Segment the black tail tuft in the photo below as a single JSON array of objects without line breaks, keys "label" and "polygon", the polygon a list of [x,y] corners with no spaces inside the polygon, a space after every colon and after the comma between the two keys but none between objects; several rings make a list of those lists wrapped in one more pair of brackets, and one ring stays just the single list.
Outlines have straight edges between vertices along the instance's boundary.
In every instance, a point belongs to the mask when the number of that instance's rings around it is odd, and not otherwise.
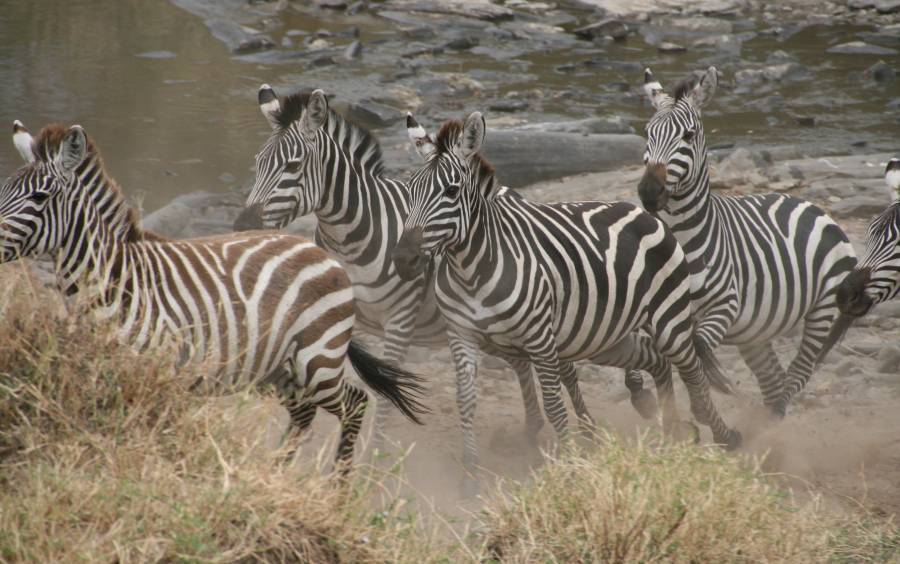
[{"label": "black tail tuft", "polygon": [[833,323],[832,327],[823,344],[816,361],[816,365],[820,364],[829,351],[841,341],[852,324],[855,318],[841,313]]},{"label": "black tail tuft", "polygon": [[694,335],[694,346],[710,386],[722,393],[729,395],[734,395],[734,390],[733,385],[724,372],[720,364],[713,354],[712,351],[706,343],[699,339]]},{"label": "black tail tuft", "polygon": [[387,399],[401,411],[407,418],[418,424],[423,424],[418,415],[430,413],[428,409],[419,401],[425,390],[421,383],[422,378],[377,358],[371,354],[357,341],[351,340],[348,349],[348,356],[352,365],[364,382],[379,395]]}]

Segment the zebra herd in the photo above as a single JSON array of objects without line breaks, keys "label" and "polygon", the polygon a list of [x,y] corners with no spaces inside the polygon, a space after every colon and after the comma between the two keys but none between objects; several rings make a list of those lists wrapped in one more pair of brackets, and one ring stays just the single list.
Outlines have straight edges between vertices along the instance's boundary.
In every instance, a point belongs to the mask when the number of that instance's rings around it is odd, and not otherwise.
[{"label": "zebra herd", "polygon": [[[476,111],[464,121],[449,120],[432,136],[409,114],[406,130],[424,164],[406,182],[386,177],[379,144],[369,132],[333,111],[321,89],[279,98],[268,84],[258,90],[259,108],[273,131],[256,156],[256,179],[233,234],[173,242],[143,229],[83,128],[49,125],[33,138],[18,120],[13,126],[13,141],[26,163],[0,186],[0,262],[51,255],[61,292],[84,294],[98,317],[116,321],[121,338],[141,350],[177,342],[192,360],[212,363],[212,381],[272,384],[290,414],[292,438],[309,427],[318,406],[338,416],[342,427],[336,461],[347,470],[368,400],[365,393],[346,379],[352,369],[381,397],[375,420],[376,438],[383,438],[389,402],[416,423],[426,412],[420,378],[399,368],[411,345],[449,346],[455,369],[467,476],[479,465],[474,424],[478,351],[504,358],[517,374],[525,408],[527,434],[533,442],[547,417],[561,440],[569,433],[563,387],[583,428],[593,428],[573,363],[580,360],[623,368],[634,408],[647,419],[660,411],[664,430],[674,433],[692,425],[678,420],[671,373],[676,368],[688,390],[692,415],[726,448],[738,448],[742,434],[727,425],[714,405],[709,388],[732,394],[732,385],[713,354],[719,344],[734,344],[758,381],[764,403],[777,419],[806,384],[817,363],[861,315],[900,292],[900,200],[870,224],[864,257],[859,263],[843,230],[819,208],[801,199],[778,194],[731,197],[712,194],[701,111],[716,92],[718,72],[710,67],[701,77],[683,82],[671,96],[647,69],[644,90],[655,111],[646,128],[645,172],[636,190],[644,208],[623,202],[534,203],[503,187],[480,151],[487,135],[484,118]],[[798,353],[785,371],[775,354],[771,340],[802,327]],[[309,213],[317,216],[315,242],[274,231]],[[385,362],[373,357],[353,337],[354,327],[383,338]],[[886,169],[886,182],[900,194],[900,161],[893,159]],[[644,370],[655,380],[656,397],[642,386]]]}]

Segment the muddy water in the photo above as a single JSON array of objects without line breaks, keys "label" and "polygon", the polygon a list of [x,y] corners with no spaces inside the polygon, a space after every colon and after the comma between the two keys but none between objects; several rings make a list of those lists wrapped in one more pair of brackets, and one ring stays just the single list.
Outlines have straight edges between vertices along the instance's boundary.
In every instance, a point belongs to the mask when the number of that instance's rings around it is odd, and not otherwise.
[{"label": "muddy water", "polygon": [[[181,193],[197,190],[230,190],[249,181],[252,156],[267,132],[255,104],[255,89],[264,81],[288,90],[299,86],[324,88],[340,101],[380,100],[398,112],[415,107],[431,122],[477,109],[510,122],[620,114],[639,132],[650,112],[637,93],[644,66],[651,66],[660,78],[672,85],[689,70],[715,64],[725,71],[725,81],[706,116],[713,143],[764,144],[804,143],[812,154],[825,147],[851,147],[851,143],[865,141],[869,149],[894,150],[900,145],[897,108],[888,109],[887,102],[900,96],[898,81],[880,86],[857,75],[881,58],[897,67],[897,56],[825,55],[829,45],[859,39],[857,33],[872,29],[845,25],[818,25],[780,36],[760,33],[745,42],[739,57],[692,47],[685,53],[661,54],[638,34],[623,42],[597,46],[557,30],[529,28],[534,40],[512,40],[500,35],[482,38],[474,49],[400,58],[416,44],[440,44],[471,22],[470,36],[478,36],[487,23],[442,17],[443,26],[422,37],[400,34],[397,30],[421,27],[421,19],[409,24],[402,13],[389,20],[368,12],[352,16],[297,6],[257,22],[279,46],[271,52],[239,57],[211,35],[201,19],[163,0],[73,0],[66,2],[8,2],[0,19],[1,124],[20,118],[33,130],[50,121],[80,122],[98,143],[115,178],[150,211]],[[808,78],[794,82],[757,84],[735,88],[730,79],[736,70],[764,62],[774,50],[783,50],[809,70]],[[357,26],[365,55],[358,61],[342,61],[341,52],[354,38],[340,35]],[[0,150],[0,174],[6,176],[20,162],[10,143]],[[490,104],[512,98],[526,102],[523,110],[505,115],[488,110]],[[305,44],[319,29],[333,33],[320,55],[311,54]],[[753,17],[735,22],[736,32],[763,32],[771,26]],[[453,74],[465,74],[478,82],[475,90],[452,90]],[[588,21],[588,12],[568,9],[565,28]],[[399,123],[377,132],[392,141],[403,133]],[[816,127],[799,127],[796,116],[814,116]],[[518,22],[498,24],[499,29],[524,34]],[[336,64],[315,65],[316,56],[330,56]]]}]

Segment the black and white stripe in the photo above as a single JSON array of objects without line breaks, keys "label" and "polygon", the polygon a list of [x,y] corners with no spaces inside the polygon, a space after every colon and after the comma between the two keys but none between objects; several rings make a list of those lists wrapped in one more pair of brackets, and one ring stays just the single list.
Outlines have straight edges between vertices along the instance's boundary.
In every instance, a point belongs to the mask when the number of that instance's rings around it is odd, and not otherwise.
[{"label": "black and white stripe", "polygon": [[[299,216],[313,213],[317,216],[316,241],[340,261],[353,281],[359,327],[366,331],[384,338],[384,356],[391,362],[402,363],[410,345],[443,346],[447,343],[446,328],[435,301],[430,272],[406,281],[399,277],[390,258],[409,212],[409,193],[405,183],[385,177],[378,143],[370,133],[330,110],[324,92],[298,93],[279,99],[269,85],[263,85],[257,93],[261,111],[274,131],[256,156],[256,178],[244,210],[235,223],[235,229],[282,228]],[[540,428],[542,421],[531,378],[520,383],[532,427]],[[380,403],[375,426],[377,437],[382,431],[386,414]]]},{"label": "black and white stripe", "polygon": [[[79,289],[97,317],[116,321],[120,337],[140,350],[170,342],[188,346],[193,360],[203,362],[214,369],[217,382],[273,383],[291,414],[292,433],[307,429],[318,406],[340,417],[342,430],[337,457],[344,467],[350,461],[366,403],[366,394],[345,381],[346,370],[356,369],[364,381],[414,419],[421,410],[414,397],[419,388],[413,376],[375,359],[351,339],[354,322],[353,292],[343,268],[312,242],[299,237],[270,233],[259,233],[171,242],[156,236],[144,237],[116,184],[107,177],[98,153],[80,127],[49,126],[31,143],[31,160],[0,187],[0,263],[28,256],[53,255],[61,290]],[[109,202],[107,215],[120,217],[111,211],[125,209],[122,222],[108,221],[95,203]]]},{"label": "black and white stripe", "polygon": [[[670,226],[689,260],[698,307],[698,335],[711,350],[723,343],[736,345],[759,382],[765,403],[777,416],[783,416],[793,396],[805,387],[836,314],[835,289],[856,262],[854,252],[843,230],[819,208],[804,200],[779,194],[733,197],[710,194],[706,144],[700,111],[716,91],[717,79],[716,68],[709,68],[699,81],[687,81],[670,97],[647,69],[644,90],[657,111],[646,126],[645,173],[637,190],[645,207]],[[801,345],[786,374],[773,350],[772,339],[789,334],[797,326],[803,325]]]},{"label": "black and white stripe", "polygon": [[510,360],[529,379],[533,366],[541,388],[545,412],[560,436],[566,433],[567,417],[560,384],[567,387],[579,418],[591,421],[578,388],[573,361],[584,359],[613,366],[650,369],[661,385],[659,392],[667,427],[677,421],[671,386],[671,366],[676,366],[689,389],[692,410],[698,421],[711,426],[715,441],[734,447],[741,436],[726,426],[711,401],[708,384],[711,380],[727,391],[726,382],[709,355],[695,347],[691,309],[690,277],[682,249],[663,223],[632,204],[591,202],[540,204],[518,197],[494,197],[500,187],[489,164],[478,154],[485,132],[484,118],[476,111],[466,122],[448,121],[433,140],[410,121],[408,127],[426,164],[412,175],[409,185],[413,204],[402,237],[393,254],[400,276],[414,277],[427,265],[429,256],[444,256],[435,273],[436,298],[447,323],[458,376],[466,462],[473,466],[478,460],[472,423],[475,407],[475,366],[467,361],[467,351],[478,348]]}]

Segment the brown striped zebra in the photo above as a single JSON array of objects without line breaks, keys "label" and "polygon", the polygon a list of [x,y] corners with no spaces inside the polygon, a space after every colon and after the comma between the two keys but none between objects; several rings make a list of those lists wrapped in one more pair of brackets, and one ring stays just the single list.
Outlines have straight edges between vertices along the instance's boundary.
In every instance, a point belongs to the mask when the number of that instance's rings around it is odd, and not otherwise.
[{"label": "brown striped zebra", "polygon": [[82,290],[99,318],[116,320],[121,338],[141,350],[175,340],[190,350],[190,359],[212,365],[217,382],[273,384],[291,417],[290,434],[297,435],[310,426],[318,406],[340,417],[341,433],[336,458],[341,467],[348,469],[366,405],[366,394],[344,379],[351,365],[367,385],[397,406],[409,418],[418,423],[418,414],[426,412],[418,400],[421,390],[418,378],[372,356],[351,338],[355,320],[352,287],[342,267],[313,243],[301,237],[268,232],[254,232],[173,242],[141,230],[119,187],[106,173],[98,152],[81,127],[48,126],[33,140],[23,138],[24,130],[17,122],[13,140],[27,162],[0,187],[0,264],[24,257],[53,256],[59,287],[66,294]]}]

